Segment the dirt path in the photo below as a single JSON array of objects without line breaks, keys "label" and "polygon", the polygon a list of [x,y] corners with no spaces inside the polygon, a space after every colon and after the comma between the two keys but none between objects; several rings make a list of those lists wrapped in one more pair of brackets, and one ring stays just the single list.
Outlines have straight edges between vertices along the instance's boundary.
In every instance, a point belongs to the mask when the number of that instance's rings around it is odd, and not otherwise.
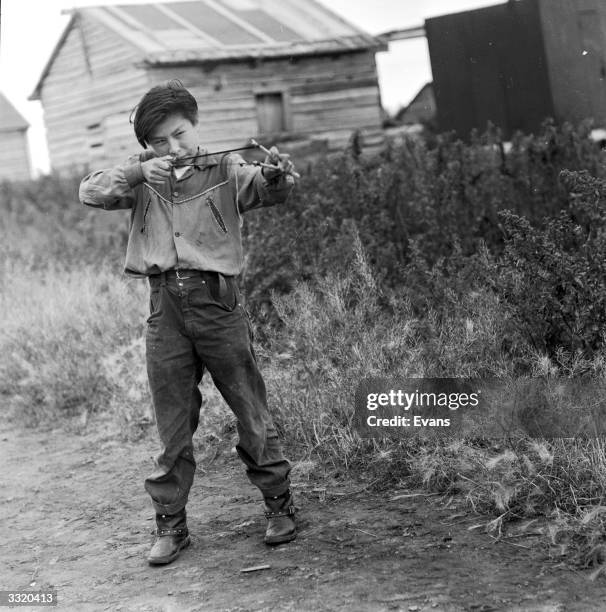
[{"label": "dirt path", "polygon": [[[256,611],[477,610],[602,610],[606,608],[606,579],[589,580],[589,572],[577,572],[554,559],[538,536],[517,537],[496,543],[480,530],[468,530],[480,520],[451,504],[426,495],[410,496],[411,491],[392,491],[388,496],[371,494],[360,485],[330,484],[293,475],[300,520],[300,536],[294,543],[270,549],[263,544],[264,521],[257,492],[249,484],[235,455],[217,458],[206,471],[198,473],[188,508],[192,544],[173,565],[151,568],[144,559],[152,538],[153,513],[141,484],[156,448],[152,438],[136,443],[120,443],[107,433],[90,433],[80,437],[57,430],[50,432],[23,432],[4,426],[0,431],[3,532],[0,589],[43,589],[52,585],[57,589],[60,610],[163,611]],[[241,568],[270,564],[270,569],[242,574]]]}]

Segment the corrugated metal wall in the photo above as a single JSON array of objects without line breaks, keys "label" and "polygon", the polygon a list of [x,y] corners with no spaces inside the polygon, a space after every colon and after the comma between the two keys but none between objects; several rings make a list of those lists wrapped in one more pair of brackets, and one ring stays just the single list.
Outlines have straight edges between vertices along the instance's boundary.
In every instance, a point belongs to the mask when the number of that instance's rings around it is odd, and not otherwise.
[{"label": "corrugated metal wall", "polygon": [[466,137],[473,128],[484,129],[489,121],[501,127],[507,136],[516,130],[535,131],[545,117],[555,115],[537,0],[523,0],[486,8],[426,20],[426,26],[438,113],[439,130],[456,130],[460,136]]},{"label": "corrugated metal wall", "polygon": [[540,17],[548,63],[548,69],[557,120],[578,122],[587,117],[593,117],[598,124],[606,125],[606,0],[540,0]]}]

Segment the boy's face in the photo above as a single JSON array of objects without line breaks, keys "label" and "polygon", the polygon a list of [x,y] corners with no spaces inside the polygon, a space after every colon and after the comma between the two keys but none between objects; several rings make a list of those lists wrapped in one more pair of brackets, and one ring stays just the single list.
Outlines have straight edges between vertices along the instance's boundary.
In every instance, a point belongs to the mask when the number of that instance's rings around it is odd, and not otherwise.
[{"label": "boy's face", "polygon": [[172,155],[178,159],[183,157],[196,155],[199,147],[199,138],[196,126],[180,114],[174,114],[167,117],[152,130],[148,139],[148,143],[157,156]]}]

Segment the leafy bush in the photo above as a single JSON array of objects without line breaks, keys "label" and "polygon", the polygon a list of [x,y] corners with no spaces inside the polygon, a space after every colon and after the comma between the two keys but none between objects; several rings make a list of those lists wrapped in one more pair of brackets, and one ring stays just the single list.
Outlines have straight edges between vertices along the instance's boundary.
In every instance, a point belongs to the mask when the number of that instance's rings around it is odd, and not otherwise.
[{"label": "leafy bush", "polygon": [[579,353],[589,359],[604,348],[604,331],[606,327],[606,182],[585,173],[563,171],[562,182],[571,192],[571,207],[552,218],[546,218],[542,227],[533,227],[527,219],[509,212],[500,213],[506,235],[506,245],[493,286],[497,293],[510,305],[512,315],[537,351],[553,357],[563,352],[570,356]]},{"label": "leafy bush", "polygon": [[358,155],[354,146],[344,153],[318,160],[308,168],[288,202],[282,207],[255,212],[246,216],[245,233],[247,263],[243,279],[247,292],[254,301],[266,299],[271,289],[287,293],[297,280],[308,280],[351,264],[345,259],[353,240],[352,227],[358,232],[370,264],[378,278],[395,287],[402,283],[402,270],[414,259],[433,264],[458,253],[464,257],[475,254],[483,245],[496,256],[504,249],[504,236],[499,211],[506,209],[526,218],[535,227],[546,216],[556,215],[570,205],[567,190],[557,179],[560,170],[587,170],[595,176],[604,176],[604,152],[589,138],[590,124],[582,124],[577,130],[568,124],[558,128],[547,121],[539,135],[514,136],[508,151],[497,130],[491,129],[481,136],[474,135],[469,145],[448,135],[441,135],[432,143],[417,139],[407,139],[398,145],[391,143],[380,156],[369,158]]}]

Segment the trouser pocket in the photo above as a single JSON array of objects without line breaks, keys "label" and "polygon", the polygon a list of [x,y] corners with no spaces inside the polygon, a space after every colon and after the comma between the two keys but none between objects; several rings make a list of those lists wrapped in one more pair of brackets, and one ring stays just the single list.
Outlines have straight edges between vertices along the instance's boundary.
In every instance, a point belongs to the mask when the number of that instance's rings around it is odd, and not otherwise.
[{"label": "trouser pocket", "polygon": [[206,277],[206,283],[209,295],[213,303],[223,309],[230,312],[235,310],[240,300],[240,296],[237,283],[234,277],[226,276],[219,274],[213,274]]}]

